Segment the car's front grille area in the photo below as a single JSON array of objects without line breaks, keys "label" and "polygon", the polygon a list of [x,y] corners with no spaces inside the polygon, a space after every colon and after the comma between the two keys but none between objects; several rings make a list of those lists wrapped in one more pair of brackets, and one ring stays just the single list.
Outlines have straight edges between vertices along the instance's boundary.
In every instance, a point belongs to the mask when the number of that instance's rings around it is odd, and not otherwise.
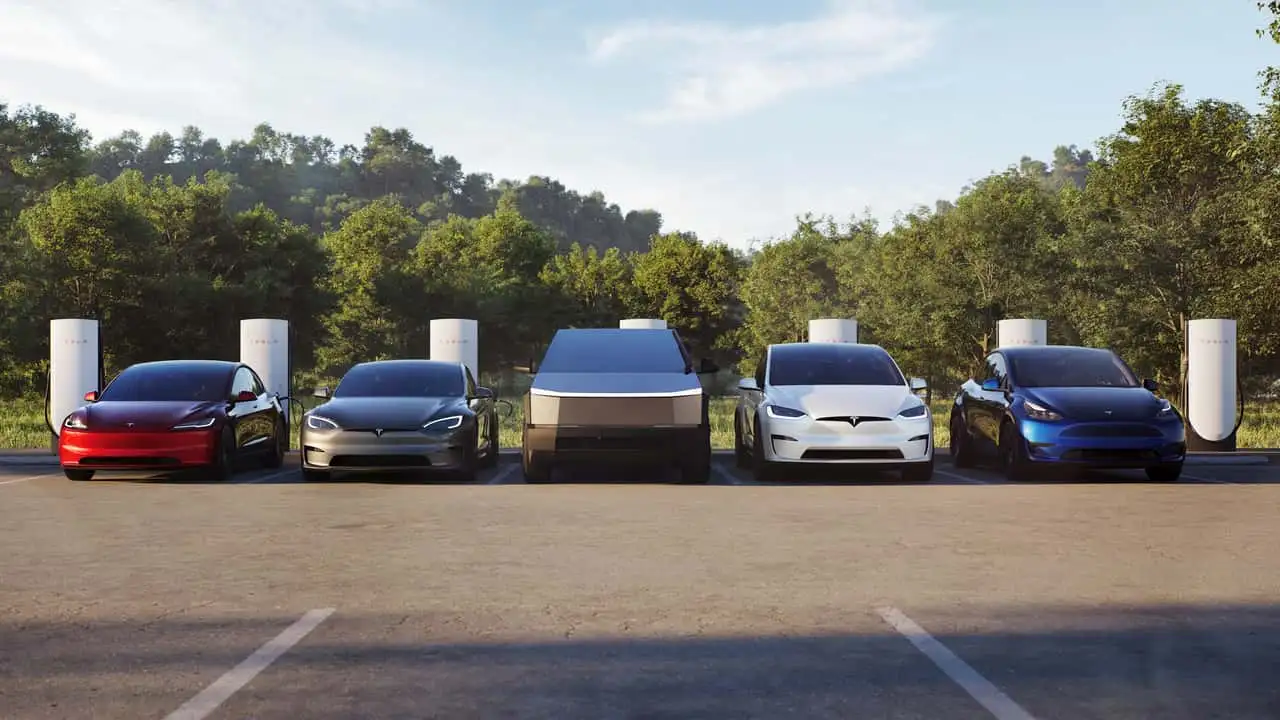
[{"label": "car's front grille area", "polygon": [[802,454],[801,460],[896,460],[904,458],[902,451],[895,449],[822,449],[817,448],[807,450]]},{"label": "car's front grille area", "polygon": [[379,467],[427,467],[431,464],[428,457],[417,455],[402,455],[379,454],[375,455],[336,455],[329,462],[329,467],[362,467],[366,468]]},{"label": "car's front grille area", "polygon": [[1074,461],[1101,462],[1134,462],[1155,461],[1159,459],[1158,453],[1153,450],[1123,449],[1073,449],[1062,454],[1063,460]]},{"label": "car's front grille area", "polygon": [[1085,424],[1068,427],[1061,432],[1061,437],[1162,437],[1159,429],[1149,425],[1134,423],[1097,423],[1095,424]]},{"label": "car's front grille area", "polygon": [[855,427],[864,423],[873,422],[890,422],[891,418],[872,416],[829,416],[817,418],[818,421],[835,422],[847,423]]},{"label": "car's front grille area", "polygon": [[127,456],[123,457],[105,456],[88,456],[80,459],[79,464],[83,465],[106,466],[171,466],[181,464],[177,458],[165,457],[143,457]]}]

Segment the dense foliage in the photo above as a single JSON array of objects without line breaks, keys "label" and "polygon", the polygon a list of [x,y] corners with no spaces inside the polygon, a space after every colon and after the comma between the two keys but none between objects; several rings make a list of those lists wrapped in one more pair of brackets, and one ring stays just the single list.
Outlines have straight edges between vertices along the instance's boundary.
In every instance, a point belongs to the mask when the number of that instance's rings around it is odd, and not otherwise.
[{"label": "dense foliage", "polygon": [[[235,357],[240,317],[287,317],[295,328],[295,363],[330,378],[358,359],[424,354],[431,317],[474,317],[482,323],[482,366],[491,371],[535,357],[558,326],[614,326],[622,317],[661,317],[683,331],[696,351],[749,372],[765,343],[802,339],[813,316],[857,317],[865,340],[884,344],[912,371],[941,389],[973,373],[993,339],[996,320],[1006,317],[1046,317],[1052,342],[1111,346],[1140,371],[1175,389],[1180,385],[1183,322],[1194,317],[1237,317],[1246,375],[1261,383],[1280,373],[1280,95],[1271,70],[1263,71],[1264,110],[1256,115],[1228,101],[1186,99],[1177,85],[1161,86],[1124,104],[1122,126],[1092,151],[1059,146],[1048,163],[1028,158],[963,190],[958,199],[907,212],[886,230],[869,219],[800,218],[794,233],[746,253],[681,232],[663,232],[657,211],[622,211],[597,193],[581,195],[548,178],[496,182],[417,142],[406,129],[372,128],[359,147],[257,127],[249,139],[220,144],[193,127],[144,139],[134,131],[95,144],[73,120],[37,107],[0,105],[0,392],[29,393],[43,387],[49,318],[92,317],[102,319],[112,369],[143,359],[180,356]],[[1278,24],[1259,34],[1280,41]],[[1275,18],[1276,3],[1258,4]]]}]

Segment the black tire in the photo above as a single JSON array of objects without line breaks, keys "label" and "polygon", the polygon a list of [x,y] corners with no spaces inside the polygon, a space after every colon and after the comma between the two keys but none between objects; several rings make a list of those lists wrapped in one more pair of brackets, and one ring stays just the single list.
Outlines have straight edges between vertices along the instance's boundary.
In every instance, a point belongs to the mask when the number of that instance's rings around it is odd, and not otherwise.
[{"label": "black tire", "polygon": [[204,470],[203,475],[206,480],[212,482],[227,482],[234,476],[235,454],[235,437],[233,432],[229,427],[224,427],[221,432],[214,451],[214,462]]},{"label": "black tire", "polygon": [[480,462],[477,453],[478,453],[475,442],[471,442],[464,453],[461,465],[453,474],[456,480],[465,483],[472,483],[476,482]]},{"label": "black tire", "polygon": [[282,422],[277,424],[274,441],[272,444],[272,449],[266,453],[262,459],[262,467],[269,469],[277,469],[282,466],[285,454],[285,448],[287,444],[287,437],[286,428]]},{"label": "black tire", "polygon": [[748,469],[751,465],[751,452],[745,447],[741,425],[742,418],[740,412],[735,409],[734,426],[734,446],[735,464],[738,469]]},{"label": "black tire", "polygon": [[960,414],[956,413],[952,415],[949,430],[950,437],[949,442],[950,457],[953,465],[958,468],[969,468],[974,466],[973,450],[970,436],[967,429],[967,425]]},{"label": "black tire", "polygon": [[92,480],[94,474],[94,470],[82,470],[78,469],[64,468],[64,474],[67,479],[80,482]]},{"label": "black tire", "polygon": [[751,455],[751,466],[753,481],[763,483],[770,482],[776,477],[775,464],[765,459],[763,439],[759,423],[757,419],[754,424],[753,445]]},{"label": "black tire", "polygon": [[912,463],[903,467],[901,471],[901,477],[904,482],[917,483],[926,483],[931,481],[933,474],[935,461],[932,455],[927,463]]},{"label": "black tire", "polygon": [[481,467],[485,469],[490,469],[498,465],[500,453],[500,430],[495,413],[490,422],[489,441],[487,450],[481,461]]},{"label": "black tire", "polygon": [[1145,472],[1150,481],[1155,482],[1177,482],[1180,476],[1183,468],[1183,463],[1172,463],[1160,465],[1152,466],[1145,468]]},{"label": "black tire", "polygon": [[710,429],[709,425],[704,425],[700,434],[699,447],[690,452],[690,459],[682,463],[680,467],[680,484],[706,484],[710,482],[712,471],[712,459]]},{"label": "black tire", "polygon": [[324,482],[329,480],[331,471],[323,470],[302,468],[302,478],[304,482]]},{"label": "black tire", "polygon": [[1030,464],[1025,441],[1016,431],[1012,421],[1007,421],[1001,426],[999,447],[1002,468],[1007,480],[1014,482],[1023,482],[1031,479],[1033,469]]}]

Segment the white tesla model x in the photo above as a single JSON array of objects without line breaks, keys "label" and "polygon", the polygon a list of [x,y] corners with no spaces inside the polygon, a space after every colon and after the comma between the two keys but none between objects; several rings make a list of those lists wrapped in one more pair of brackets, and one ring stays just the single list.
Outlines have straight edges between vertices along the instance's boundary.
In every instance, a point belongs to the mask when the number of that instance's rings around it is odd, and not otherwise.
[{"label": "white tesla model x", "polygon": [[906,481],[927,482],[933,474],[932,413],[916,392],[926,387],[924,379],[907,380],[889,353],[875,344],[833,343],[792,343],[769,345],[754,377],[740,380],[739,398],[735,414],[735,456],[740,467],[750,467],[758,482],[777,478],[781,469],[801,463],[844,464],[870,469],[898,469]]}]

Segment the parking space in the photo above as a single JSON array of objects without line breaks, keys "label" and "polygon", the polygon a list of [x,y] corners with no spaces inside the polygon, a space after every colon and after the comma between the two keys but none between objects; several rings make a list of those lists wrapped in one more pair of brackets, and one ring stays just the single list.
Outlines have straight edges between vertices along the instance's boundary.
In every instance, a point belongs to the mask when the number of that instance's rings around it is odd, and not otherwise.
[{"label": "parking space", "polygon": [[1280,690],[1268,670],[1280,664],[1280,567],[1274,561],[1280,481],[1275,465],[1187,465],[1190,478],[1168,486],[1125,475],[1008,485],[993,469],[956,470],[943,458],[932,484],[906,484],[892,477],[811,476],[760,487],[718,453],[712,487],[685,486],[640,472],[579,471],[544,486],[524,486],[517,455],[506,455],[474,485],[377,475],[303,484],[291,456],[285,469],[243,471],[228,485],[123,475],[84,483],[67,481],[49,461],[0,462],[0,702],[13,718],[456,717],[597,718],[601,717],[928,718],[1276,717]]}]

